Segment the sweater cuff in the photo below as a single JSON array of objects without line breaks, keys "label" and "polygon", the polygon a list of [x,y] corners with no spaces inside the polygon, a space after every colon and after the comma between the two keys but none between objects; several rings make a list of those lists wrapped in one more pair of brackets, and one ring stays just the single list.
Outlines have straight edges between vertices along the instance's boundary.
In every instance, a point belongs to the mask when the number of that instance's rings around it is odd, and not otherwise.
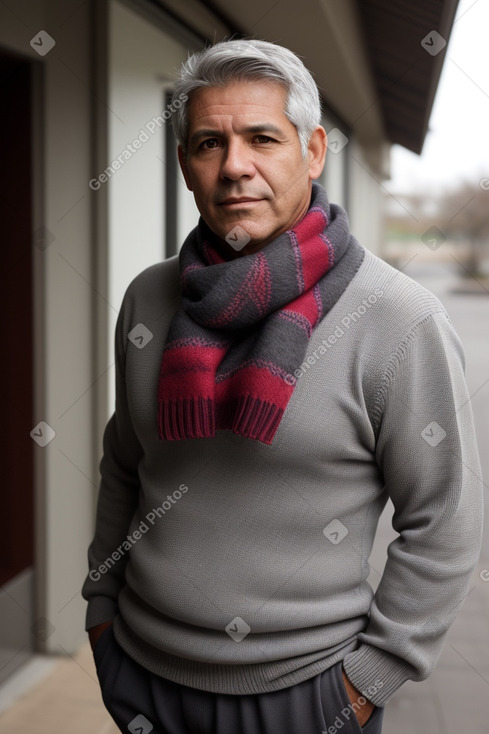
[{"label": "sweater cuff", "polygon": [[414,669],[397,656],[376,647],[363,643],[355,650],[347,654],[343,660],[343,667],[352,684],[369,700],[378,707],[383,707],[403,683],[412,678]]},{"label": "sweater cuff", "polygon": [[118,612],[118,606],[116,601],[112,598],[104,596],[98,596],[90,599],[87,610],[85,628],[86,631],[99,624],[112,620]]}]

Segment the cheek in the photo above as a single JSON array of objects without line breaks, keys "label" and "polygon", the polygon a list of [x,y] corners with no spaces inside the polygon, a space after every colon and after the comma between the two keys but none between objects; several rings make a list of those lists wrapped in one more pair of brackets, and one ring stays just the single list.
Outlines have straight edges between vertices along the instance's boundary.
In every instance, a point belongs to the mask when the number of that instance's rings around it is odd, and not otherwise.
[{"label": "cheek", "polygon": [[288,176],[281,177],[280,179],[275,181],[274,189],[275,199],[275,204],[277,211],[288,206],[288,202],[296,196],[297,186],[297,171],[291,171]]},{"label": "cheek", "polygon": [[202,192],[209,188],[210,182],[212,178],[212,167],[209,165],[206,166],[202,165],[194,166],[189,170],[191,181],[193,186],[198,189]]},{"label": "cheek", "polygon": [[282,166],[276,168],[278,169],[269,171],[269,181],[271,186],[277,190],[281,191],[284,196],[292,191],[298,186],[303,186],[304,172],[304,164],[301,158],[300,160],[288,161]]},{"label": "cheek", "polygon": [[193,193],[196,200],[205,203],[211,199],[212,186],[206,181],[200,178],[194,181]]}]

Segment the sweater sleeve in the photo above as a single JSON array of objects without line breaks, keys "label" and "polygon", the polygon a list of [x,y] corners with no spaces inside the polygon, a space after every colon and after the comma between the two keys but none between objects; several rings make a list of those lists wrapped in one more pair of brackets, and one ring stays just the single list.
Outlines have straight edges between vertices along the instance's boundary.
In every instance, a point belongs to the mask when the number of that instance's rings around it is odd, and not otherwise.
[{"label": "sweater sleeve", "polygon": [[386,490],[394,506],[392,525],[398,535],[388,548],[388,557],[382,577],[371,604],[369,624],[359,636],[359,647],[344,658],[344,668],[352,683],[376,705],[382,706],[406,680],[423,681],[433,672],[441,653],[446,634],[467,594],[469,583],[480,553],[483,509],[482,481],[470,400],[464,376],[464,355],[460,341],[445,313],[437,313],[426,318],[411,330],[387,365],[377,403],[378,431],[376,458],[384,480]]},{"label": "sweater sleeve", "polygon": [[124,316],[127,292],[117,320],[115,335],[115,368],[116,398],[115,411],[106,426],[103,438],[103,455],[100,465],[101,478],[97,506],[95,534],[88,550],[89,572],[82,587],[82,597],[88,601],[85,630],[112,619],[117,611],[118,594],[124,584],[124,571],[128,556],[123,545],[127,540],[127,533],[138,502],[139,485],[138,466],[142,453],[142,448],[134,431],[128,407],[125,380],[125,349],[127,345],[127,327]]}]

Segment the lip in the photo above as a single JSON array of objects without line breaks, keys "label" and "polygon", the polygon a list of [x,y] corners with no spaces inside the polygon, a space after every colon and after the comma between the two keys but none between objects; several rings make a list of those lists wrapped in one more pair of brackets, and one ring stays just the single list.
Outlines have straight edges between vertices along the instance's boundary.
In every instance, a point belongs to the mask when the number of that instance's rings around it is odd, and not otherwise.
[{"label": "lip", "polygon": [[263,199],[254,198],[250,197],[230,197],[221,202],[220,201],[220,206],[232,207],[236,207],[246,205],[251,205],[256,204],[262,201]]}]

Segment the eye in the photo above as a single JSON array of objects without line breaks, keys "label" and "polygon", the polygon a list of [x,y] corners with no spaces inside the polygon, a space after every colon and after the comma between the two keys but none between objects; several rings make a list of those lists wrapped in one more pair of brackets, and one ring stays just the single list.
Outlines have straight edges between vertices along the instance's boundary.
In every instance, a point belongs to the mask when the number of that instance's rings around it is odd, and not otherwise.
[{"label": "eye", "polygon": [[207,150],[216,148],[219,144],[219,142],[217,138],[210,138],[201,142],[198,149],[202,149]]},{"label": "eye", "polygon": [[256,135],[254,138],[255,141],[261,144],[265,143],[274,142],[276,141],[272,138],[266,135]]}]

